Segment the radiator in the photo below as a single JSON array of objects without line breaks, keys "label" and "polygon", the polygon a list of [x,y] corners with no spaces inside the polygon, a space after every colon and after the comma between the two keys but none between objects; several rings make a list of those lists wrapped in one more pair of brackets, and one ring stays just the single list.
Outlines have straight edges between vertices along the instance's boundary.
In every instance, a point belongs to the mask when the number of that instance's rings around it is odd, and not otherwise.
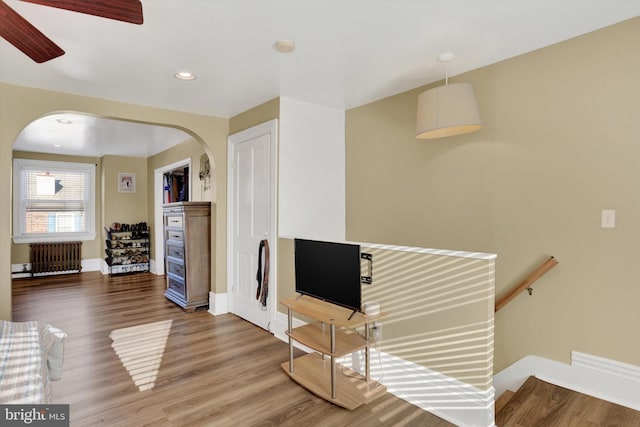
[{"label": "radiator", "polygon": [[81,271],[81,241],[72,241],[68,242],[30,243],[30,250],[31,275],[46,273],[55,273]]}]

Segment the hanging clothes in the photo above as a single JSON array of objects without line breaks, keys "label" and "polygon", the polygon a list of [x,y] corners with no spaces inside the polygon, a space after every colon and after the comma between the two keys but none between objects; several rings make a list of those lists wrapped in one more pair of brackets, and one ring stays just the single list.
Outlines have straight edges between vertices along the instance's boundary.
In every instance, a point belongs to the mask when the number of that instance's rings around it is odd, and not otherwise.
[{"label": "hanging clothes", "polygon": [[[264,308],[267,304],[268,288],[269,262],[269,250],[268,239],[260,240],[258,255],[258,268],[256,278],[258,282],[256,298]],[[262,264],[263,266],[262,255],[264,249],[264,275],[262,272]]]}]

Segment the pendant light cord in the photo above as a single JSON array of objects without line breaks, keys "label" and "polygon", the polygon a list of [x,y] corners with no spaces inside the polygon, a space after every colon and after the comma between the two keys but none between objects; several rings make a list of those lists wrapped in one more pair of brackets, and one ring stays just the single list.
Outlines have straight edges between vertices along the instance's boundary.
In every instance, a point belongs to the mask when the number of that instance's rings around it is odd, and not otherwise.
[{"label": "pendant light cord", "polygon": [[449,66],[448,61],[445,65],[445,86],[449,85],[448,84],[448,76]]}]

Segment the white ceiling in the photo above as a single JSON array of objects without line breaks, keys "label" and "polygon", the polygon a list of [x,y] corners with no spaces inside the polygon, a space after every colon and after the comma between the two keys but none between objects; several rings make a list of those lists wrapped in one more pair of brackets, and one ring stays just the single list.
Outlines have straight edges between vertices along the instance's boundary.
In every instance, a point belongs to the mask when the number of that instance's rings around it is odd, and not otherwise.
[{"label": "white ceiling", "polygon": [[76,113],[56,113],[45,116],[34,121],[24,128],[13,146],[13,150],[39,152],[81,156],[100,157],[107,155],[119,155],[146,158],[170,148],[193,137],[183,131],[172,127],[146,124]]},{"label": "white ceiling", "polygon": [[[139,26],[13,0],[4,1],[64,49],[67,54],[43,64],[37,64],[0,38],[0,81],[21,85],[227,118],[275,97],[281,96],[341,109],[347,109],[442,79],[445,67],[435,59],[443,52],[454,52],[458,58],[448,66],[451,76],[484,66],[640,15],[640,0],[334,0],[143,0],[144,25]],[[271,47],[278,39],[291,39],[297,44],[294,54],[280,54]],[[182,69],[197,73],[198,79],[188,82],[176,80],[173,75]],[[117,128],[103,140],[112,143],[122,130]],[[159,144],[151,139],[145,153],[153,153]],[[109,134],[112,123],[107,123],[101,133]],[[121,144],[131,147],[130,138]]]}]

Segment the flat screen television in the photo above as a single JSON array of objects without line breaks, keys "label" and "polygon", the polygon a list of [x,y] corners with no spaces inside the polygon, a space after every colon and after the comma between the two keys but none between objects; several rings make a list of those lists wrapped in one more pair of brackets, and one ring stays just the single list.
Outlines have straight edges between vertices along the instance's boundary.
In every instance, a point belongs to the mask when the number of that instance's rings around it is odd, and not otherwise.
[{"label": "flat screen television", "polygon": [[360,245],[301,239],[295,239],[295,286],[296,292],[314,297],[357,311],[361,311]]}]

